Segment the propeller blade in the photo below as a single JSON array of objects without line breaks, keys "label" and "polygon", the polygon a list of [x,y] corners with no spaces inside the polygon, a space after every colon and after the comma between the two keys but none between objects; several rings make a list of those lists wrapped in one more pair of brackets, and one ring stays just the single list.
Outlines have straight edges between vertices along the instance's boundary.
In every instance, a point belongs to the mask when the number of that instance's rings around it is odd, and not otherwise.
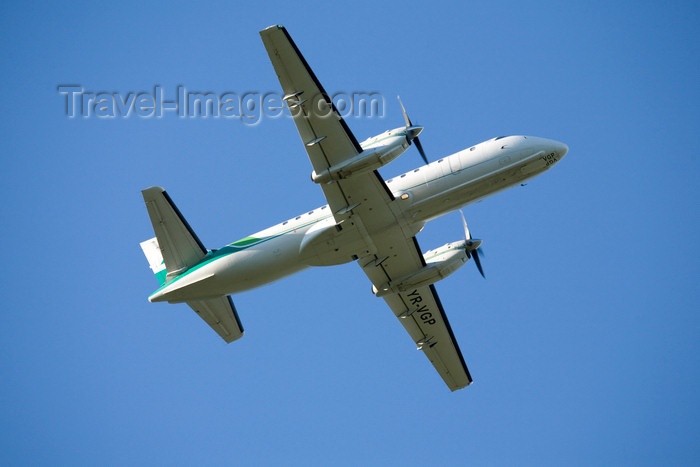
[{"label": "propeller blade", "polygon": [[413,126],[409,117],[408,116],[406,111],[399,96],[397,96],[399,102],[401,107],[405,122],[407,127],[409,127]]},{"label": "propeller blade", "polygon": [[418,140],[418,137],[414,138],[413,142],[415,145],[426,165],[430,164],[429,163],[419,139]]},{"label": "propeller blade", "polygon": [[426,165],[430,163],[429,162],[418,137],[418,135],[424,128],[419,126],[414,126],[411,121],[399,96],[397,94],[397,98],[400,104],[406,126],[407,134],[407,139],[409,143],[414,143],[422,158]]},{"label": "propeller blade", "polygon": [[485,277],[479,256],[479,247],[471,252],[475,263],[479,271],[483,278],[485,278]]},{"label": "propeller blade", "polygon": [[460,208],[460,213],[462,218],[464,230],[465,232],[465,240],[471,240],[471,236],[469,230],[467,226],[466,220],[462,210]]}]

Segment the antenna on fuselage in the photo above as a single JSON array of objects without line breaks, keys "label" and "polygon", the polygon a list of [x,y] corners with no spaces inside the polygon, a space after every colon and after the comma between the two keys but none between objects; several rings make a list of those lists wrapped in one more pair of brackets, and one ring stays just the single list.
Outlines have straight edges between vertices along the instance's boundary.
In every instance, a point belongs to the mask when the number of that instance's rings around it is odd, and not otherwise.
[{"label": "antenna on fuselage", "polygon": [[409,144],[414,143],[426,165],[429,163],[419,139],[418,140],[418,136],[424,128],[421,126],[414,126],[411,121],[405,109],[399,96],[397,96],[399,102],[402,110],[403,115],[406,125],[406,138]]}]

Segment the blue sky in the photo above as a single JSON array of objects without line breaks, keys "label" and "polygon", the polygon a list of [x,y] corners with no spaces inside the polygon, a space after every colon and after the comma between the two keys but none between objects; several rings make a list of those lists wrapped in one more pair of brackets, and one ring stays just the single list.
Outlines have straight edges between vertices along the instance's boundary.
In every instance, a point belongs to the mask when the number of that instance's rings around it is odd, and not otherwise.
[{"label": "blue sky", "polygon": [[[698,7],[694,2],[467,2],[435,3],[319,2],[302,5],[164,2],[5,4],[0,8],[3,170],[0,236],[5,244],[0,325],[0,463],[7,465],[435,464],[520,465],[698,464],[699,458],[700,382],[698,230],[698,160],[694,148],[700,121]],[[382,302],[371,295],[369,282],[356,264],[310,270],[234,298],[247,335],[228,346],[184,305],[149,304],[146,299],[157,285],[137,244],[153,235],[139,190],[156,184],[165,187],[207,247],[215,248],[325,203],[321,190],[308,179],[311,167],[291,119],[264,119],[255,126],[224,118],[67,118],[60,84],[77,84],[90,92],[151,92],[159,84],[169,98],[180,84],[192,90],[235,93],[280,91],[258,33],[261,28],[284,23],[328,92],[376,91],[388,98],[386,118],[347,120],[359,140],[403,124],[395,96],[400,93],[413,121],[426,126],[420,140],[432,161],[498,135],[529,134],[566,141],[571,151],[559,165],[539,178],[463,209],[473,234],[484,240],[486,280],[470,264],[436,286],[476,383],[452,394]],[[429,224],[418,238],[424,250],[461,238],[460,215],[452,213]],[[421,164],[414,148],[380,171],[387,179]]]}]

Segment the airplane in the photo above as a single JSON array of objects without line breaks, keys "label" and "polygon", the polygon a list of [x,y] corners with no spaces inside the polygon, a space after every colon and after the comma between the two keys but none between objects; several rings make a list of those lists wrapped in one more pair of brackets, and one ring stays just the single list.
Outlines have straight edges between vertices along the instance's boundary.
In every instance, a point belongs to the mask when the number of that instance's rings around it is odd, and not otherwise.
[{"label": "airplane", "polygon": [[[531,136],[498,136],[428,164],[418,137],[423,128],[412,123],[401,103],[405,126],[387,131],[359,144],[285,28],[277,24],[259,32],[282,88],[284,97],[313,168],[312,180],[320,186],[328,203],[217,249],[206,249],[164,189],[156,186],[141,191],[156,236],[140,244],[160,287],[148,298],[150,302],[186,303],[228,343],[241,338],[244,331],[230,295],[259,287],[313,266],[330,266],[356,261],[371,282],[373,293],[384,300],[419,350],[423,351],[451,391],[467,387],[473,381],[433,284],[453,273],[472,258],[483,277],[479,255],[481,240],[472,238],[463,215],[464,238],[423,253],[415,237],[429,221],[545,172],[565,156],[569,148],[559,141]],[[385,182],[377,170],[400,155],[414,144],[427,164]]]}]

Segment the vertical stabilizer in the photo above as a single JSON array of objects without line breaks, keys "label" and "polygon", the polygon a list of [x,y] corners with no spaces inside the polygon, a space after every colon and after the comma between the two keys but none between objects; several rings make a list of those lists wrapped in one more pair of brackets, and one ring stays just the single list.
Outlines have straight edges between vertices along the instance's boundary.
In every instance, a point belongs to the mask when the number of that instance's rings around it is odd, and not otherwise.
[{"label": "vertical stabilizer", "polygon": [[203,245],[164,189],[159,187],[151,187],[142,191],[143,196],[156,237],[158,246],[167,274],[165,280],[170,280],[200,262],[207,252]]}]

